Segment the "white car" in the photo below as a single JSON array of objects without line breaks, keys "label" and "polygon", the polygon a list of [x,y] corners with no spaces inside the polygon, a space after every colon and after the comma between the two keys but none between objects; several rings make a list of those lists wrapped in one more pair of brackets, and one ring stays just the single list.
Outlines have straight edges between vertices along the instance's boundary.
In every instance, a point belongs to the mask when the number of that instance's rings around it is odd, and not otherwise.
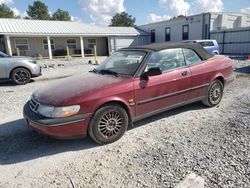
[{"label": "white car", "polygon": [[205,40],[189,40],[184,42],[187,43],[197,43],[199,44],[208,51],[212,53],[217,54],[217,55],[220,54],[219,51],[219,46],[216,40],[213,40],[207,39]]},{"label": "white car", "polygon": [[20,56],[10,56],[0,51],[0,79],[3,80],[11,80],[15,82],[16,84],[20,85],[25,84],[29,82],[31,78],[40,76],[41,74],[41,68],[39,64],[32,57]]}]

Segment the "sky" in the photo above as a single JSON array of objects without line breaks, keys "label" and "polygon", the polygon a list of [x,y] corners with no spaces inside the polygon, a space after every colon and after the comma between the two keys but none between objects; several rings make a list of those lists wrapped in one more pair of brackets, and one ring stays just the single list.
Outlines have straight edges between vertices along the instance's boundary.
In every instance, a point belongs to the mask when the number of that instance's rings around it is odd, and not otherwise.
[{"label": "sky", "polygon": [[[241,12],[250,13],[250,0],[40,0],[47,5],[51,14],[52,14],[59,8],[65,10],[69,12],[73,21],[81,22],[86,23],[98,25],[109,25],[112,17],[117,13],[124,11],[136,18],[136,25],[141,25],[158,21],[162,21],[181,14],[184,15],[188,15],[197,14],[203,12],[211,12],[209,11],[218,12]],[[33,5],[33,0],[0,0],[0,3],[4,3],[13,10],[16,15],[23,17],[27,15],[26,12],[28,5]]]}]

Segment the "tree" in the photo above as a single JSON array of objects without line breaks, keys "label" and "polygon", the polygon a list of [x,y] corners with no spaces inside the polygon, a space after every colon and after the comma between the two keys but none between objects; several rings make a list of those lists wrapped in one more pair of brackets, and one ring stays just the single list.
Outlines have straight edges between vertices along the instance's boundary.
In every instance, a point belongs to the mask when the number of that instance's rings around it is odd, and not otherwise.
[{"label": "tree", "polygon": [[64,11],[60,9],[56,9],[58,10],[53,14],[52,19],[55,20],[66,21],[70,21],[71,19],[71,18],[68,11]]},{"label": "tree", "polygon": [[32,19],[46,20],[50,20],[51,18],[50,14],[49,13],[48,6],[46,5],[42,2],[38,0],[36,1],[34,1],[33,5],[29,5],[28,8],[27,12],[28,16],[27,18]]},{"label": "tree", "polygon": [[11,9],[4,4],[0,4],[0,18],[15,18],[14,13]]},{"label": "tree", "polygon": [[187,17],[183,15],[177,15],[179,16],[175,16],[171,18],[170,19],[170,20],[177,19],[182,19]]},{"label": "tree", "polygon": [[135,21],[137,20],[133,17],[131,16],[133,15],[128,15],[128,13],[124,12],[120,12],[122,13],[118,13],[114,16],[113,17],[111,20],[111,25],[109,26],[118,26],[133,27],[135,26]]}]

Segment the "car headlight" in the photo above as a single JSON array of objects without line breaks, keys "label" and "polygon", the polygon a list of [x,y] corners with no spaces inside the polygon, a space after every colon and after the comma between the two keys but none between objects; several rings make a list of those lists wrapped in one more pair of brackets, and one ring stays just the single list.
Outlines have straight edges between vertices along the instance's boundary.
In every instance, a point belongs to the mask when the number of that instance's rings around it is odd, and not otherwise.
[{"label": "car headlight", "polygon": [[36,64],[38,62],[35,60],[28,60],[29,64],[30,63]]},{"label": "car headlight", "polygon": [[81,106],[77,105],[62,107],[56,107],[44,105],[40,104],[37,110],[39,114],[40,114],[46,117],[55,118],[59,118],[68,117],[74,115],[78,113],[80,109],[80,107]]}]

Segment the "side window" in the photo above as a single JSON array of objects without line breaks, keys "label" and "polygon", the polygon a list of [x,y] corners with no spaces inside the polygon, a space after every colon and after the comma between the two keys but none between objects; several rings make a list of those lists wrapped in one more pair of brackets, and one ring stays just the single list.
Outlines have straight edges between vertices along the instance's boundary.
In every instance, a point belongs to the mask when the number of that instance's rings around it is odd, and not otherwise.
[{"label": "side window", "polygon": [[148,64],[147,69],[153,67],[158,67],[160,68],[162,72],[167,71],[181,67],[185,66],[185,62],[181,47],[175,49],[168,49],[157,52],[153,52],[148,61]]},{"label": "side window", "polygon": [[193,50],[189,49],[183,49],[184,54],[185,56],[186,64],[189,65],[196,64],[201,62],[201,59]]},{"label": "side window", "polygon": [[206,41],[204,42],[197,42],[200,44],[204,47],[214,46],[214,43],[211,41]]}]

